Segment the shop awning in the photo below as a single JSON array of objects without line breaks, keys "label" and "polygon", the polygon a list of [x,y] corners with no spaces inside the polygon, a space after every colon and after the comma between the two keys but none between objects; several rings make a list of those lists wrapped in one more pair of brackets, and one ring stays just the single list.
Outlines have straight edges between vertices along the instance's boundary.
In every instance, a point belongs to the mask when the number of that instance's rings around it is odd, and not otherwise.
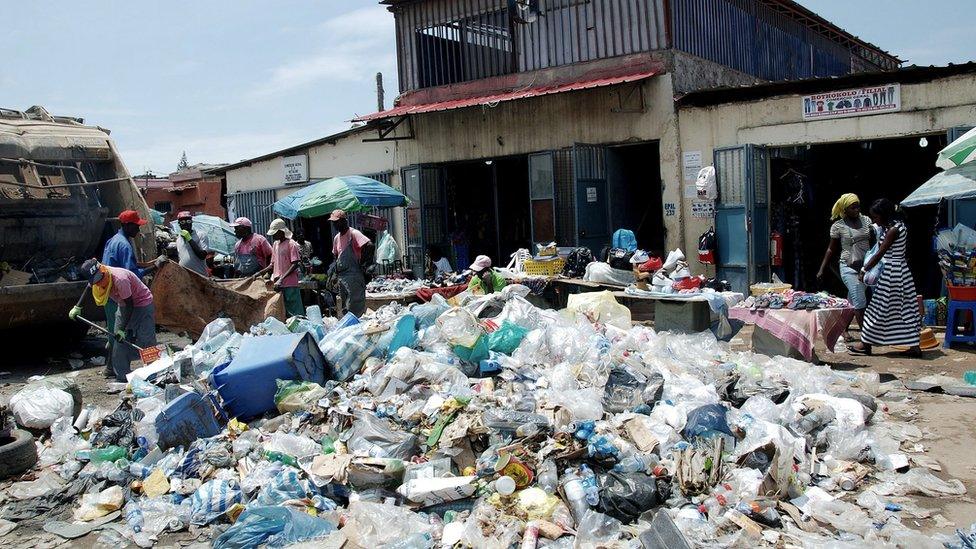
[{"label": "shop awning", "polygon": [[493,106],[498,103],[528,98],[580,90],[590,89],[643,80],[665,72],[660,69],[649,69],[645,68],[637,72],[609,77],[587,79],[564,83],[546,85],[523,88],[513,91],[502,93],[412,105],[401,105],[388,110],[377,112],[354,119],[354,121],[367,121],[393,118],[413,114],[418,114],[450,110],[478,106]]},{"label": "shop awning", "polygon": [[976,197],[976,161],[961,166],[947,170],[935,175],[910,194],[906,199],[901,202],[902,206],[909,207],[939,203],[941,199],[959,199]]}]

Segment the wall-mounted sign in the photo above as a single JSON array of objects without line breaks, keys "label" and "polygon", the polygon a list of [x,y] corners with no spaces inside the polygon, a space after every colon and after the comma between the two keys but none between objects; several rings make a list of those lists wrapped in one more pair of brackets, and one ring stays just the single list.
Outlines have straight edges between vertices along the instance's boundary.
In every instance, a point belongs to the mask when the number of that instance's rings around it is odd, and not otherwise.
[{"label": "wall-mounted sign", "polygon": [[701,151],[688,151],[682,153],[683,171],[683,177],[684,181],[695,181],[699,172],[703,165]]},{"label": "wall-mounted sign", "polygon": [[586,187],[586,199],[588,203],[593,203],[597,202],[597,187]]},{"label": "wall-mounted sign", "polygon": [[691,203],[692,209],[692,218],[712,218],[715,216],[714,203],[713,201],[694,201]]},{"label": "wall-mounted sign", "polygon": [[810,95],[802,97],[803,120],[813,120],[860,116],[901,111],[900,84],[889,84],[881,86],[842,90]]},{"label": "wall-mounted sign", "polygon": [[297,155],[295,156],[283,157],[282,161],[284,180],[285,184],[303,183],[309,181],[307,155]]}]

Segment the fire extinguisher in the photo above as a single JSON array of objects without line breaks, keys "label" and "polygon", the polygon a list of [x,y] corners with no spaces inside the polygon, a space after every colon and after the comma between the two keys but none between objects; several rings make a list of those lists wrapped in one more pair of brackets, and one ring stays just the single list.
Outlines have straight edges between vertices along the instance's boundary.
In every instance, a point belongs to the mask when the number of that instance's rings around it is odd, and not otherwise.
[{"label": "fire extinguisher", "polygon": [[771,262],[772,266],[782,266],[783,260],[783,237],[780,233],[773,231],[770,236],[770,248]]}]

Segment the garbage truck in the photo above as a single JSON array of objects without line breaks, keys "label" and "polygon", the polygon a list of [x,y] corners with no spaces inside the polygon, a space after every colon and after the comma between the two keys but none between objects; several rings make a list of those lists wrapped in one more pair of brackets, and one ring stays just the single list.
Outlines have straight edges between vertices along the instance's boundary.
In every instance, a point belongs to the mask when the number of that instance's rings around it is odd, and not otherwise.
[{"label": "garbage truck", "polygon": [[[42,107],[36,106],[24,111],[0,108],[0,335],[20,328],[33,330],[42,325],[66,324],[76,334],[81,323],[70,323],[66,315],[87,286],[78,268],[87,258],[100,257],[104,243],[120,228],[116,216],[125,209],[135,210],[148,222],[133,242],[138,259],[155,257],[155,231],[147,205],[122,161],[107,129],[84,124],[84,119],[51,115]],[[104,312],[87,298],[83,315],[89,318],[104,318]]]}]

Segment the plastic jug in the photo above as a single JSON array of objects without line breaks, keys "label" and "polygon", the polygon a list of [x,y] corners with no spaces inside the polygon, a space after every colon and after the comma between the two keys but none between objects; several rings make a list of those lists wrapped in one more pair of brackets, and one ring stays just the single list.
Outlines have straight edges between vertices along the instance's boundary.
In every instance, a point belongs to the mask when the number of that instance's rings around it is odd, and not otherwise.
[{"label": "plastic jug", "polygon": [[217,435],[221,432],[221,428],[214,416],[214,410],[208,397],[195,393],[186,393],[178,397],[168,404],[156,417],[155,425],[158,436],[158,445],[163,450],[179,446],[186,447],[199,438],[205,438]]}]

